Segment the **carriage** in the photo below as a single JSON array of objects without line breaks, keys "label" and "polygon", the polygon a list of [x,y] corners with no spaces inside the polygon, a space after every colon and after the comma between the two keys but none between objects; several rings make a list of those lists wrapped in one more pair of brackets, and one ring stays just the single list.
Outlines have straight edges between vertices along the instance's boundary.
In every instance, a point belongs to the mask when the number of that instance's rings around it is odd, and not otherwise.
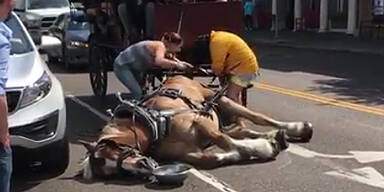
[{"label": "carriage", "polygon": [[[242,3],[238,1],[230,2],[215,2],[211,1],[197,2],[155,1],[129,0],[125,7],[120,5],[124,5],[124,0],[74,0],[83,3],[88,22],[91,24],[91,34],[89,40],[89,75],[93,91],[96,96],[103,96],[107,93],[108,71],[112,69],[114,60],[120,51],[137,41],[148,39],[160,39],[164,32],[178,32],[184,39],[184,44],[183,49],[178,57],[188,62],[195,61],[191,52],[195,39],[200,35],[207,34],[212,30],[220,30],[229,31],[242,36],[244,32],[243,13]],[[152,69],[146,76],[144,86],[145,92],[155,88],[155,79],[165,75],[169,75],[184,74],[180,72]],[[192,76],[195,77],[210,77],[214,79],[214,75],[210,69],[210,64],[201,64],[198,70],[194,70]],[[242,97],[244,105],[246,102],[246,92],[245,90]]]}]

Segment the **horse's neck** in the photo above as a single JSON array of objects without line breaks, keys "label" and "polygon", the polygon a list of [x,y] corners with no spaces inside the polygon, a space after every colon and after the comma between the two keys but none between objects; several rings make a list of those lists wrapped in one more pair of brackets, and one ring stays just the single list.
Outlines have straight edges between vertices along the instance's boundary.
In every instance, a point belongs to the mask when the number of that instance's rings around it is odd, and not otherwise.
[{"label": "horse's neck", "polygon": [[117,123],[119,124],[107,125],[103,130],[101,136],[99,140],[108,139],[108,140],[112,140],[119,144],[128,145],[136,148],[139,142],[140,148],[142,151],[146,151],[148,149],[150,140],[150,133],[146,130],[132,124],[125,124]]}]

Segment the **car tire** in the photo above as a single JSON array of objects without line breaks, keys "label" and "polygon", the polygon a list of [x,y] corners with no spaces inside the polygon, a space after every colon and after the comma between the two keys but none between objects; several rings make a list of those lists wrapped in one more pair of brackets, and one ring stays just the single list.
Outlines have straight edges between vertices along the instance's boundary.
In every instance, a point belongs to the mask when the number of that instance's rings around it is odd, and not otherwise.
[{"label": "car tire", "polygon": [[67,49],[64,45],[63,47],[62,55],[63,57],[62,62],[63,62],[65,69],[65,70],[69,71],[71,66],[69,60],[68,56],[69,57]]},{"label": "car tire", "polygon": [[65,137],[60,141],[54,144],[48,148],[43,157],[42,163],[44,168],[55,173],[60,173],[58,174],[64,173],[69,164],[69,159],[70,161],[69,155],[70,151],[69,150],[69,143],[67,138]]},{"label": "car tire", "polygon": [[48,64],[55,64],[60,61],[59,60],[57,57],[49,56],[48,57]]}]

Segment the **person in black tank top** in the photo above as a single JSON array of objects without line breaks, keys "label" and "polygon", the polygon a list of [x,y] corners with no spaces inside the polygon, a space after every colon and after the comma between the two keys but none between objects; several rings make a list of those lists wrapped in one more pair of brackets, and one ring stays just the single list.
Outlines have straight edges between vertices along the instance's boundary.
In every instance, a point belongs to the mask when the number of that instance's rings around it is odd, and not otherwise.
[{"label": "person in black tank top", "polygon": [[174,57],[165,57],[169,54],[173,55],[178,52],[180,52],[183,44],[183,40],[179,34],[171,32],[172,33],[165,33],[160,41],[141,41],[130,46],[121,52],[120,53],[115,60],[114,65],[114,72],[119,80],[130,90],[133,99],[139,100],[143,97],[142,83],[139,82],[144,82],[144,76],[147,71],[152,68],[169,68],[167,69],[175,68],[181,70],[186,70],[194,67],[190,64],[179,60]]}]

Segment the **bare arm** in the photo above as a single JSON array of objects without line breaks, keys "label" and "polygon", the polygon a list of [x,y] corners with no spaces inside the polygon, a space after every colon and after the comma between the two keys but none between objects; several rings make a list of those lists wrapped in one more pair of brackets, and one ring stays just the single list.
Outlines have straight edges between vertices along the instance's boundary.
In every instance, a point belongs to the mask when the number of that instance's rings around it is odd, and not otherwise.
[{"label": "bare arm", "polygon": [[9,141],[8,122],[8,109],[7,105],[6,96],[2,95],[4,96],[0,96],[0,141],[1,145],[6,146],[4,147],[9,147]]},{"label": "bare arm", "polygon": [[178,68],[179,66],[179,62],[177,61],[172,60],[165,58],[166,49],[165,49],[164,45],[162,45],[160,43],[153,47],[155,54],[155,61],[154,65],[161,68]]},{"label": "bare arm", "polygon": [[10,53],[10,45],[4,37],[0,35],[0,145],[2,145],[7,147],[9,146],[9,142],[8,121],[8,112],[5,87],[7,79],[7,71],[8,61]]}]

